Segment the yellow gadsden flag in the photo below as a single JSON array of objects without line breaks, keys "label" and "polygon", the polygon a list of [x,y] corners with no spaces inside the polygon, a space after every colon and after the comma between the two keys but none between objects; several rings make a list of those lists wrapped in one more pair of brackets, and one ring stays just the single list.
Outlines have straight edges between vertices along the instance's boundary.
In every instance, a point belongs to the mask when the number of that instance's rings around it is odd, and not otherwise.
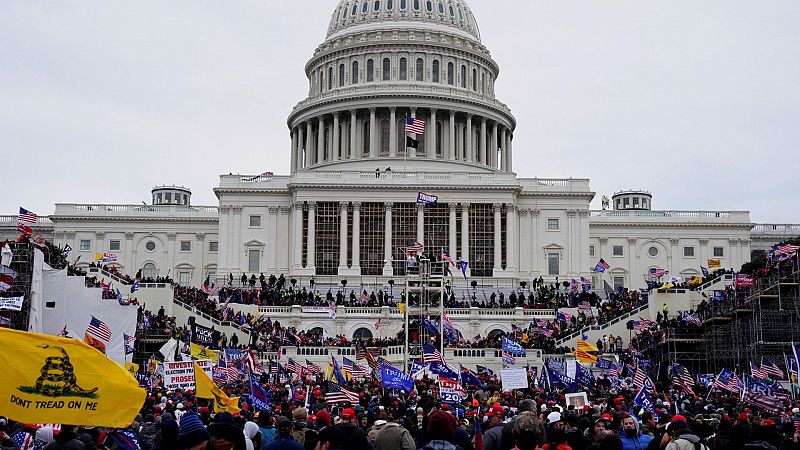
[{"label": "yellow gadsden flag", "polygon": [[194,370],[196,389],[196,398],[214,399],[214,410],[217,412],[229,412],[233,414],[239,412],[238,401],[240,397],[234,397],[230,398],[219,388],[213,382],[196,362],[194,364]]},{"label": "yellow gadsden flag", "polygon": [[3,415],[15,421],[26,423],[56,423],[119,428],[128,427],[135,418],[145,401],[146,393],[127,370],[88,345],[78,340],[0,328],[0,380],[0,399]]},{"label": "yellow gadsden flag", "polygon": [[217,364],[219,358],[217,353],[207,348],[194,343],[190,344],[192,358],[197,359],[210,359],[213,364]]}]

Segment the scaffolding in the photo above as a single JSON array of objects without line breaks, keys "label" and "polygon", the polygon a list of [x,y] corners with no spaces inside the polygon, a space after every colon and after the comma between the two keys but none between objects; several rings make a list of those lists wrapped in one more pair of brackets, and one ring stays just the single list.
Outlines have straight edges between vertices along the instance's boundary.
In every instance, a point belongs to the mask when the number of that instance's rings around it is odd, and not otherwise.
[{"label": "scaffolding", "polygon": [[9,268],[16,273],[14,281],[10,289],[2,292],[2,297],[24,297],[23,303],[21,311],[16,312],[8,311],[0,312],[1,323],[12,329],[28,331],[30,312],[30,296],[32,283],[34,264],[34,255],[33,244],[26,242],[7,242],[13,255]]},{"label": "scaffolding", "polygon": [[800,272],[798,268],[797,259],[793,259],[757,280],[757,284],[748,291],[735,290],[734,294],[723,300],[712,302],[711,317],[704,321],[704,349],[707,372],[717,373],[724,368],[739,371],[749,371],[750,361],[759,366],[762,358],[766,358],[778,364],[790,350],[791,343],[800,341]]},{"label": "scaffolding", "polygon": [[[404,318],[405,328],[404,359],[406,368],[410,367],[411,360],[421,358],[423,344],[433,345],[440,353],[444,354],[444,328],[443,324],[444,312],[444,300],[446,296],[446,284],[447,262],[433,262],[428,259],[420,259],[418,270],[405,272],[405,311]],[[434,333],[423,325],[423,319],[433,324],[438,324],[438,333]]]}]

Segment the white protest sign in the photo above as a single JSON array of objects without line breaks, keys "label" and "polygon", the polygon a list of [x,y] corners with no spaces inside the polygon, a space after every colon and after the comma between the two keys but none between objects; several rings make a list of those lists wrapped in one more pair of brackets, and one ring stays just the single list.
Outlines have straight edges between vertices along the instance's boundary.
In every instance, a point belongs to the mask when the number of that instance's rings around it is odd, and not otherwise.
[{"label": "white protest sign", "polygon": [[0,298],[0,310],[9,311],[21,311],[23,303],[24,297],[19,295],[18,297],[12,297]]},{"label": "white protest sign", "polygon": [[[194,365],[192,361],[185,362],[163,362],[164,375],[163,380],[165,389],[178,389],[182,390],[191,389],[195,389]],[[196,362],[211,379],[212,377],[212,364],[210,360],[197,360]]]},{"label": "white protest sign", "polygon": [[514,389],[525,389],[529,387],[527,374],[527,370],[524,368],[503,368],[501,371],[502,390],[506,391]]}]

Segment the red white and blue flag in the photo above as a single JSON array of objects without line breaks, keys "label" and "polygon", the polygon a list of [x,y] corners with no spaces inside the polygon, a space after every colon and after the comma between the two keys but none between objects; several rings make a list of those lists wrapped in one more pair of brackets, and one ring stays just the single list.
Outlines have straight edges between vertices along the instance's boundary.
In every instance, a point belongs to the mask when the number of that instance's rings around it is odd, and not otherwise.
[{"label": "red white and blue flag", "polygon": [[406,119],[405,129],[406,133],[413,133],[419,135],[424,134],[425,128],[425,121],[421,119],[415,118],[407,114]]},{"label": "red white and blue flag", "polygon": [[26,224],[35,225],[37,222],[37,216],[36,214],[21,207],[19,209],[18,223],[22,224]]},{"label": "red white and blue flag", "polygon": [[111,340],[112,333],[109,327],[102,321],[98,319],[91,315],[90,324],[88,328],[87,327],[86,333],[101,340],[108,342]]}]

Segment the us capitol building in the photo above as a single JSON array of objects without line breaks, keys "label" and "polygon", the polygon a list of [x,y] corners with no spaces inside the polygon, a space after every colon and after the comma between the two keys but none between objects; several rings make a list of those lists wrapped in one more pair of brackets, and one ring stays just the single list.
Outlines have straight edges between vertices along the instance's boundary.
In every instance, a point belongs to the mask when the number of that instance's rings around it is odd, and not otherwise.
[{"label": "us capitol building", "polygon": [[[463,0],[341,0],[333,11],[326,37],[305,66],[309,94],[292,109],[288,118],[290,164],[288,175],[222,175],[215,191],[220,204],[212,206],[192,206],[190,189],[177,186],[155,187],[150,205],[88,204],[61,204],[35,228],[60,245],[69,244],[85,265],[99,252],[115,253],[122,271],[132,274],[141,268],[145,276],[169,275],[181,284],[199,286],[208,274],[222,282],[228,275],[271,273],[304,279],[315,274],[318,284],[336,285],[346,278],[351,286],[384,287],[390,279],[404,276],[406,246],[418,240],[433,257],[445,250],[456,260],[468,260],[468,277],[488,289],[517,287],[519,282],[541,276],[548,280],[587,277],[600,289],[605,284],[641,287],[650,268],[660,267],[683,279],[698,275],[708,259],[719,259],[723,268],[737,268],[750,259],[753,225],[747,211],[682,211],[654,210],[652,194],[642,191],[617,192],[602,210],[589,210],[594,195],[588,179],[519,178],[514,172],[514,151],[514,132],[518,125],[509,107],[494,96],[499,66],[482,42],[475,16]],[[419,142],[417,148],[407,146],[406,115],[426,121],[424,135],[408,135]],[[421,191],[438,197],[438,204],[418,205],[415,200]],[[591,271],[601,257],[611,266],[604,275]],[[457,273],[456,282],[468,283]]]}]

